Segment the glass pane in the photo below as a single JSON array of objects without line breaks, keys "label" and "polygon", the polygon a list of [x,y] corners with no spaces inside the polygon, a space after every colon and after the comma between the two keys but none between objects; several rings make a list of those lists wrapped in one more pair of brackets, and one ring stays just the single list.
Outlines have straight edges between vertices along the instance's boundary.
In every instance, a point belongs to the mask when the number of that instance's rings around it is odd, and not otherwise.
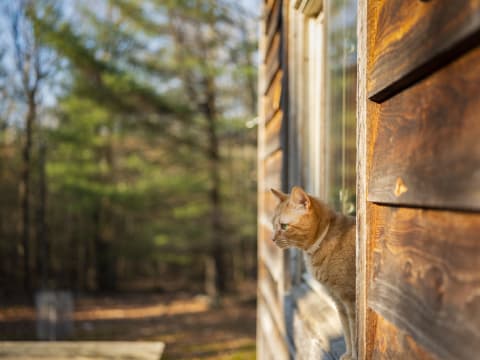
[{"label": "glass pane", "polygon": [[324,29],[322,20],[319,16],[318,18],[308,18],[306,25],[307,32],[305,50],[305,56],[308,60],[304,67],[307,90],[304,100],[307,109],[306,114],[306,122],[304,128],[303,141],[308,144],[308,152],[305,153],[306,161],[306,174],[304,187],[309,191],[317,196],[321,194],[321,159],[321,144],[323,113],[321,98],[325,96],[325,92],[322,87],[323,83],[324,48]]},{"label": "glass pane", "polygon": [[355,214],[356,174],[355,170],[356,164],[356,33],[356,20],[357,0],[337,0],[327,2],[327,111],[326,115],[327,137],[327,194],[329,203],[334,206],[336,210],[350,214]]}]

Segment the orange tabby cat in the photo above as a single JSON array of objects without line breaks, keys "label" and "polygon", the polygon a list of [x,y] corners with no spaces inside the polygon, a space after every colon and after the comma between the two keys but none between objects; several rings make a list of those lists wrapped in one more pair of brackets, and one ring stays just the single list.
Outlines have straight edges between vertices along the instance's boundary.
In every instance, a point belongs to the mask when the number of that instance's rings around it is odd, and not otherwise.
[{"label": "orange tabby cat", "polygon": [[273,218],[274,235],[273,240],[276,245],[281,248],[296,247],[303,250],[306,265],[310,273],[325,286],[336,305],[345,332],[346,352],[340,360],[355,359],[354,345],[355,323],[355,276],[356,272],[355,247],[355,218],[334,212],[318,199],[308,194],[298,187],[293,187],[290,195],[272,189],[273,194],[280,200]]}]

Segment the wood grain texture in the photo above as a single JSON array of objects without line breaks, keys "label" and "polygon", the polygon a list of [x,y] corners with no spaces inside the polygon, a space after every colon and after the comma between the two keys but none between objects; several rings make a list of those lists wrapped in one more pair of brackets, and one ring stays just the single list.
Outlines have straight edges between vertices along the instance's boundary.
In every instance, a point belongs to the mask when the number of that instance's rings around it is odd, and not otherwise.
[{"label": "wood grain texture", "polygon": [[142,360],[157,360],[161,359],[164,348],[164,344],[159,342],[143,341],[144,342],[130,341],[51,341],[46,342],[20,341],[12,342],[0,342],[0,358],[6,360],[11,360],[28,359],[33,360],[37,359],[64,360],[74,359],[93,360],[97,359],[110,360],[129,360],[133,359]]},{"label": "wood grain texture", "polygon": [[280,99],[282,88],[282,71],[280,67],[281,28],[280,13],[282,0],[265,0],[264,5],[265,12],[260,25],[260,56],[263,60],[259,69],[259,94],[263,94],[259,103],[258,149],[258,262],[259,272],[258,276],[257,323],[257,358],[261,360],[280,359],[289,359],[289,353],[284,339],[283,298],[282,294],[284,273],[283,264],[283,252],[272,243],[272,231],[267,214],[273,210],[268,198],[267,190],[271,187],[280,187],[283,154],[279,147],[278,134],[281,123]]},{"label": "wood grain texture", "polygon": [[427,76],[467,50],[472,48],[480,43],[480,0],[439,0],[431,1],[409,0],[369,0],[379,5],[378,18],[378,26],[374,35],[375,41],[371,50],[373,58],[369,68],[368,89],[370,99],[380,102],[386,99],[422,78]]},{"label": "wood grain texture", "polygon": [[264,212],[264,218],[269,221],[268,222],[269,226],[271,226],[271,221],[273,217],[275,208],[278,204],[278,199],[272,194],[270,190],[265,190],[264,195],[264,205],[265,203]]},{"label": "wood grain texture", "polygon": [[413,359],[432,360],[436,358],[433,356],[415,342],[412,337],[405,332],[399,329],[378,314],[374,313],[375,321],[374,320],[375,326],[371,327],[374,334],[374,341],[372,345],[372,350],[369,358],[374,359],[402,360],[409,359]]},{"label": "wood grain texture", "polygon": [[293,3],[294,8],[296,9],[304,15],[308,17],[316,17],[322,10],[324,3],[323,5],[323,0],[295,0]]},{"label": "wood grain texture", "polygon": [[[380,1],[360,0],[364,2],[361,10],[367,12],[358,18],[358,27],[367,26],[358,33],[358,57],[364,57],[359,61],[358,74],[358,95],[363,97],[358,99],[357,112],[358,116],[357,123],[357,139],[358,143],[357,166],[357,245],[357,291],[359,295],[357,299],[358,359],[371,359],[376,336],[376,315],[373,310],[368,307],[367,301],[369,293],[369,281],[372,268],[372,248],[371,233],[375,228],[375,221],[376,217],[374,205],[367,201],[369,180],[371,176],[372,161],[377,132],[378,114],[380,105],[368,99],[367,88],[367,72],[371,65],[373,58],[373,53]],[[366,105],[366,109],[361,108]]]},{"label": "wood grain texture", "polygon": [[263,57],[265,64],[267,58],[271,51],[272,46],[274,42],[273,40],[277,33],[281,32],[281,10],[282,0],[276,0],[270,13],[269,11],[267,18],[268,20],[265,37],[266,41],[265,48],[265,52],[263,53]]},{"label": "wood grain texture", "polygon": [[[442,359],[474,359],[480,352],[480,250],[480,214],[458,212],[375,206],[374,213],[374,225],[371,233],[373,245],[372,256],[372,272],[369,281],[368,306],[414,339],[416,343]],[[402,354],[402,349],[391,350]],[[398,358],[416,358],[406,356]]]},{"label": "wood grain texture", "polygon": [[280,71],[280,56],[279,52],[274,52],[272,56],[268,58],[269,62],[265,64],[265,80],[264,85],[265,83],[265,89],[262,90],[265,94],[267,91],[271,86],[273,81]]},{"label": "wood grain texture", "polygon": [[265,53],[265,57],[264,62],[266,64],[272,63],[272,57],[274,56],[278,56],[280,45],[280,41],[281,35],[279,31],[275,31],[273,38],[272,37],[271,42],[269,45],[268,52]]},{"label": "wood grain texture", "polygon": [[272,154],[264,160],[264,167],[265,177],[263,183],[264,186],[263,191],[268,191],[272,188],[279,189],[281,188],[281,180],[283,157],[283,150],[279,150]]},{"label": "wood grain texture", "polygon": [[280,134],[281,126],[283,115],[283,111],[278,111],[267,125],[266,129],[265,150],[265,157],[275,152],[280,149]]},{"label": "wood grain texture", "polygon": [[469,210],[480,210],[480,96],[480,48],[477,48],[418,84],[381,104],[378,116],[378,123],[369,188],[368,200],[380,203]]},{"label": "wood grain texture", "polygon": [[281,25],[281,19],[280,15],[281,12],[282,0],[274,0],[269,7],[267,6],[265,17],[266,18],[265,25],[265,34],[267,39],[266,48],[266,53],[268,53],[272,42],[272,40]]},{"label": "wood grain texture", "polygon": [[282,90],[282,83],[283,73],[281,70],[277,72],[264,97],[264,105],[265,123],[268,123],[278,111],[280,108],[280,102]]},{"label": "wood grain texture", "polygon": [[271,15],[272,11],[272,9],[276,0],[264,0],[263,11],[264,9],[264,18],[263,16],[264,21],[263,21],[265,29],[267,28],[266,24],[268,23],[269,17]]},{"label": "wood grain texture", "polygon": [[271,313],[272,307],[264,297],[260,293],[258,297],[258,309],[257,313],[262,342],[263,352],[261,353],[257,353],[258,359],[273,360],[289,360],[289,354],[284,337],[279,330],[274,321]]},{"label": "wood grain texture", "polygon": [[279,31],[274,36],[272,45],[269,50],[267,54],[265,63],[266,69],[266,88],[264,89],[265,93],[269,90],[272,85],[273,80],[278,76],[278,72],[281,71],[280,66],[280,57],[281,37]]},{"label": "wood grain texture", "polygon": [[356,350],[358,359],[362,359],[366,358],[367,350],[367,334],[368,330],[366,297],[367,293],[368,266],[367,259],[367,231],[368,223],[366,215],[367,201],[366,202],[367,186],[367,160],[368,138],[367,127],[368,123],[367,118],[368,103],[367,98],[367,61],[368,57],[367,46],[368,13],[367,0],[358,0],[357,25],[357,127],[356,132],[357,138],[356,197],[356,207],[357,211],[356,222],[356,325]]},{"label": "wood grain texture", "polygon": [[260,280],[258,284],[258,289],[261,294],[270,308],[271,316],[274,321],[276,326],[279,330],[283,337],[285,333],[285,326],[282,308],[280,300],[282,294],[279,294],[278,289],[278,283],[271,275],[268,268],[268,264],[262,261],[259,264],[259,268]]},{"label": "wood grain texture", "polygon": [[[283,250],[279,249],[272,241],[272,234],[271,229],[263,225],[260,225],[262,236],[259,240],[259,257],[266,265],[272,278],[279,284],[281,283],[282,277],[284,275],[283,266],[283,261],[284,255]],[[261,277],[259,273],[259,282]]]}]

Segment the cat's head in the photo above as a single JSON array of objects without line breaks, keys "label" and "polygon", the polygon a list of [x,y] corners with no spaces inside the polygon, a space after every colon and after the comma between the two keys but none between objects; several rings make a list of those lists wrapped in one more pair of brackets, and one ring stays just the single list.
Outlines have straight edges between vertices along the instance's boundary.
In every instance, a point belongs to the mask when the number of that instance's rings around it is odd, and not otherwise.
[{"label": "cat's head", "polygon": [[301,187],[293,187],[290,194],[284,194],[283,192],[273,189],[270,190],[276,197],[280,201],[275,209],[272,221],[274,233],[272,241],[279,247],[282,248],[296,247],[302,249],[306,249],[314,242],[319,226],[320,221],[319,214],[322,210],[315,206],[315,200],[308,195]]}]

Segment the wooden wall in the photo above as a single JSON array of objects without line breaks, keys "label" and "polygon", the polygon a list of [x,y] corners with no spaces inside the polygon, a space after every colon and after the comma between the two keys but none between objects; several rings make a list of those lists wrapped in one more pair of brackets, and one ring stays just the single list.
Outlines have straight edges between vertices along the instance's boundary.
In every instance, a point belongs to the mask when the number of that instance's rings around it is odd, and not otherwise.
[{"label": "wooden wall", "polygon": [[360,4],[359,87],[358,131],[359,137],[358,220],[358,319],[360,359],[478,359],[480,345],[480,176],[480,0],[426,2],[414,0],[362,0]]},{"label": "wooden wall", "polygon": [[[357,198],[357,347],[359,359],[476,359],[480,349],[480,140],[480,0],[439,1],[397,0],[359,0],[358,11]],[[294,251],[280,251],[272,242],[271,216],[276,203],[268,190],[273,187],[287,191],[292,174],[292,133],[287,133],[296,120],[288,106],[292,99],[288,86],[287,46],[290,2],[286,0],[265,0],[260,39],[261,64],[260,68],[258,228],[259,265],[257,334],[259,359],[336,359],[343,352],[342,338],[335,313],[316,282],[301,272],[291,274],[299,264]]]},{"label": "wooden wall", "polygon": [[[295,163],[299,155],[296,147],[302,140],[296,128],[301,111],[291,111],[299,101],[299,94],[289,86],[288,72],[294,54],[288,51],[289,42],[293,37],[288,27],[292,22],[294,2],[286,0],[266,0],[261,24],[260,53],[261,59],[259,89],[260,96],[258,166],[259,179],[258,198],[259,205],[258,224],[258,255],[259,253],[257,344],[257,359],[338,359],[345,349],[340,321],[331,301],[317,282],[303,272],[301,255],[299,251],[293,250],[286,251],[278,249],[271,240],[272,236],[271,219],[278,200],[269,192],[270,188],[277,188],[287,192],[292,185],[299,185],[299,164]],[[312,9],[315,13],[319,12],[321,1],[305,1],[306,4],[318,4]],[[298,21],[303,21],[304,14],[299,11],[295,14]],[[317,71],[321,71],[323,65],[319,63]],[[301,81],[297,75],[296,82]]]},{"label": "wooden wall", "polygon": [[285,90],[284,65],[282,61],[285,43],[283,22],[284,10],[282,0],[266,0],[263,5],[263,14],[260,33],[260,54],[261,60],[259,84],[259,117],[258,172],[259,176],[258,187],[258,207],[259,211],[258,220],[258,310],[257,333],[257,353],[259,359],[288,359],[290,354],[286,340],[286,323],[283,309],[284,305],[285,256],[284,252],[276,247],[272,241],[272,229],[271,220],[276,203],[274,197],[269,193],[270,188],[282,189],[282,173],[285,149],[281,147],[282,125],[285,116],[282,107],[282,94]]}]

